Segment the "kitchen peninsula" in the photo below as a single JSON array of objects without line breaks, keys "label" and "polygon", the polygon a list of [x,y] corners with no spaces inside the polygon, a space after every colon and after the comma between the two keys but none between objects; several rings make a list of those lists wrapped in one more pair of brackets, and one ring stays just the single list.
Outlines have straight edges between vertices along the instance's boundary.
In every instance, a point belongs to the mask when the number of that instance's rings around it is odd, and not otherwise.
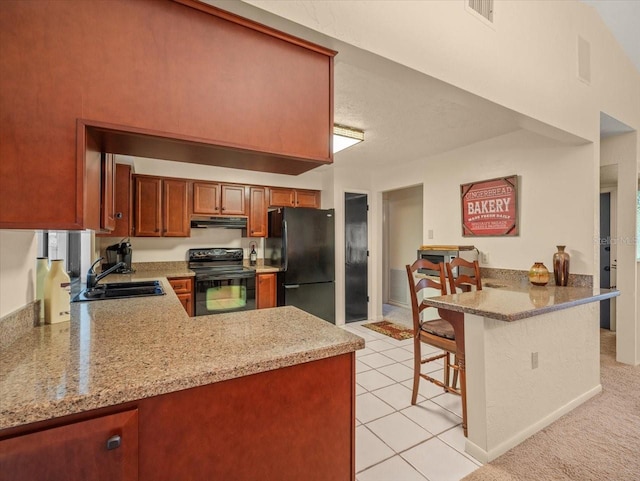
[{"label": "kitchen peninsula", "polygon": [[600,378],[600,358],[598,302],[619,295],[619,291],[586,287],[527,286],[513,287],[505,285],[498,288],[486,287],[480,291],[428,298],[424,303],[437,308],[440,316],[453,324],[456,335],[461,384],[467,385],[463,392],[463,421],[467,430],[466,451],[481,462],[491,461],[601,391]]},{"label": "kitchen peninsula", "polygon": [[26,453],[31,459],[48,460],[20,464],[21,474],[27,467],[37,479],[38,469],[55,469],[57,463],[72,476],[75,469],[88,480],[82,459],[95,459],[103,480],[105,473],[115,474],[114,479],[189,479],[189,469],[209,479],[354,479],[355,419],[355,350],[365,347],[362,339],[293,307],[285,307],[189,318],[166,279],[162,278],[166,296],[72,304],[72,322],[32,328],[3,350],[0,365],[0,472],[11,472],[14,452]]}]

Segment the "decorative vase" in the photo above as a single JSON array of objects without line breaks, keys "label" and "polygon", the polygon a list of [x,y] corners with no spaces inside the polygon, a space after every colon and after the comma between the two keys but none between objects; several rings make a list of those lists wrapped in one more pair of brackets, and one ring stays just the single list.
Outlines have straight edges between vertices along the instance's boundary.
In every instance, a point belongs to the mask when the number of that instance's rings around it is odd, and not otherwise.
[{"label": "decorative vase", "polygon": [[568,253],[564,251],[565,246],[557,246],[558,251],[553,255],[553,262],[554,278],[556,286],[567,286],[568,284],[569,273],[570,257]]},{"label": "decorative vase", "polygon": [[49,272],[49,261],[47,257],[38,257],[36,263],[36,300],[40,300],[40,304],[39,319],[41,324],[44,320],[45,316],[45,305],[44,292],[45,280]]},{"label": "decorative vase", "polygon": [[533,266],[530,268],[528,276],[531,283],[536,286],[545,286],[549,281],[549,272],[542,262],[535,262]]},{"label": "decorative vase", "polygon": [[51,260],[50,270],[45,280],[44,296],[45,298],[45,323],[52,324],[70,320],[70,278],[64,270],[64,261],[60,259]]}]

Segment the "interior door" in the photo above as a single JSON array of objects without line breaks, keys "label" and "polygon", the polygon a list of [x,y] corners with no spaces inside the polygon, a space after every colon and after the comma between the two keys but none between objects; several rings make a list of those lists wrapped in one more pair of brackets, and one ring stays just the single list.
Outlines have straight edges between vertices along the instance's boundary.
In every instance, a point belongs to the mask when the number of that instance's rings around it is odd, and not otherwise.
[{"label": "interior door", "polygon": [[367,194],[345,193],[345,322],[353,322],[368,319],[368,303],[369,299],[368,292],[368,225],[367,221],[368,199]]},{"label": "interior door", "polygon": [[[600,193],[600,288],[610,288],[611,284],[610,269],[611,271],[611,261],[610,252],[611,248],[610,241],[610,219],[611,193]],[[600,301],[600,328],[610,329],[610,299]]]}]

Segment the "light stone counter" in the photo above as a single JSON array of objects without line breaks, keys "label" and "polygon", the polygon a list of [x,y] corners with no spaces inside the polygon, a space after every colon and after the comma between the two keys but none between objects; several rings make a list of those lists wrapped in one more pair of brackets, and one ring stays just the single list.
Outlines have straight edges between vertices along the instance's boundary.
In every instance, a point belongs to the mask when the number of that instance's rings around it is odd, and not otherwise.
[{"label": "light stone counter", "polygon": [[363,339],[293,307],[283,307],[191,318],[187,316],[167,280],[162,277],[165,295],[144,298],[72,303],[72,318],[70,322],[32,328],[2,351],[0,361],[0,430],[11,427],[144,398],[352,352],[364,347]]},{"label": "light stone counter", "polygon": [[587,303],[599,301],[620,295],[619,291],[615,290],[586,287],[529,286],[525,287],[516,287],[504,285],[504,287],[496,288],[485,287],[480,291],[427,298],[423,301],[428,305],[453,311],[473,314],[504,321],[514,321]]}]

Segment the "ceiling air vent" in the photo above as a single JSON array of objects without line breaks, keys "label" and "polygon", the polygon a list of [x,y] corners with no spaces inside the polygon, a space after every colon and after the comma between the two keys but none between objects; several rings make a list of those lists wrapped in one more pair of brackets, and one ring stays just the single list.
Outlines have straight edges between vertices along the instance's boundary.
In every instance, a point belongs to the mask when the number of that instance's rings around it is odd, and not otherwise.
[{"label": "ceiling air vent", "polygon": [[493,22],[493,8],[494,0],[468,0],[468,7],[472,10],[476,12],[490,22]]}]

